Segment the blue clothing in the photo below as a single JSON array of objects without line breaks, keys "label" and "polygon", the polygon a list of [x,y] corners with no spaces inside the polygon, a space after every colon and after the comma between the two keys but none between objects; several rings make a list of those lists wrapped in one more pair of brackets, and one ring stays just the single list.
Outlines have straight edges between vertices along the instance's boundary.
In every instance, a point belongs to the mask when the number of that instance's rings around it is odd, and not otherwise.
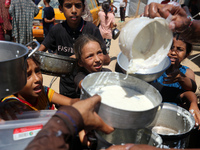
[{"label": "blue clothing", "polygon": [[[165,86],[178,88],[181,89],[182,89],[182,88],[179,82],[174,83],[170,84],[164,84],[163,82],[165,77],[167,77],[167,75],[165,71],[159,78],[153,81],[154,83],[157,82]],[[190,67],[185,66],[181,66],[179,69],[181,73],[185,74],[187,69]]]},{"label": "blue clothing", "polygon": [[[167,77],[167,75],[165,71],[158,79],[154,80],[151,84],[159,91],[162,96],[163,101],[161,102],[166,102],[175,103],[179,105],[182,103],[182,102],[179,96],[180,96],[181,93],[185,92],[185,91],[182,87],[179,82],[174,83],[170,84],[165,84],[163,83],[164,79],[164,77]],[[187,66],[181,66],[179,69],[181,73],[185,74],[188,68]]]},{"label": "blue clothing", "polygon": [[35,4],[38,5],[41,0],[35,0]]},{"label": "blue clothing", "polygon": [[45,37],[46,37],[49,31],[54,24],[54,22],[48,23],[45,22],[44,19],[45,18],[49,20],[52,20],[50,19],[54,18],[55,15],[54,10],[51,6],[49,7],[45,7],[43,10],[43,28]]}]

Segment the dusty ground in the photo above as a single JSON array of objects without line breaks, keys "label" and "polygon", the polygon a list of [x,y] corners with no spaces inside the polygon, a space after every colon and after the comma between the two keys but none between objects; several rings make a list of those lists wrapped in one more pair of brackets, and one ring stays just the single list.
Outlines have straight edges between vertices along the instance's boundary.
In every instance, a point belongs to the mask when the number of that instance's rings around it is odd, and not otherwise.
[{"label": "dusty ground", "polygon": [[[199,69],[200,63],[200,57],[198,57],[192,60],[189,60],[195,56],[200,53],[200,46],[195,46],[193,49],[193,51],[189,57],[183,61],[183,64],[189,67],[194,71],[196,76],[195,75],[196,81],[198,88],[196,92],[199,96],[200,92],[200,73],[200,67]],[[107,67],[113,71],[114,71],[116,62],[117,60],[117,55],[119,54],[120,50],[118,43],[118,39],[111,41],[111,46],[109,54],[111,58],[112,61],[111,62]],[[120,30],[122,29],[127,22],[133,19],[134,18],[126,18],[125,22],[121,23],[119,22],[119,18],[116,18],[116,22],[118,26],[116,27]],[[44,81],[44,85],[45,85],[49,86],[53,77],[54,76],[44,75],[43,74]],[[51,88],[55,90],[57,92],[59,92],[59,76],[52,85]]]}]

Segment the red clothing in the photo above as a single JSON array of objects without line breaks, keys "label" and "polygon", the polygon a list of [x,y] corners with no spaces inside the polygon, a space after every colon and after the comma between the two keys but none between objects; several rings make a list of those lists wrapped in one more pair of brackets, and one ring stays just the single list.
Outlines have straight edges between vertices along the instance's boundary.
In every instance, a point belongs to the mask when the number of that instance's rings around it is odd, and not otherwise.
[{"label": "red clothing", "polygon": [[5,0],[5,5],[9,6],[11,2],[11,0]]},{"label": "red clothing", "polygon": [[4,35],[3,22],[3,20],[0,15],[0,40],[5,40]]},{"label": "red clothing", "polygon": [[3,22],[4,26],[4,29],[7,30],[12,30],[12,25],[10,21],[9,9],[7,8],[5,8],[5,2],[7,1],[3,0],[0,0],[0,17],[3,19],[4,23]]},{"label": "red clothing", "polygon": [[165,0],[160,3],[162,4],[166,4],[170,2],[170,0]]}]

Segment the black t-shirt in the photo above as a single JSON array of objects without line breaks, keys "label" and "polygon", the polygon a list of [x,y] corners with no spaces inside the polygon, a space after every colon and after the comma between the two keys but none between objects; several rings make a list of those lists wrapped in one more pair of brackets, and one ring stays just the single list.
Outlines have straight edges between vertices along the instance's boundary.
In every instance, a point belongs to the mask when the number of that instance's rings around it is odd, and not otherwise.
[{"label": "black t-shirt", "polygon": [[46,27],[50,24],[53,24],[53,22],[49,23],[46,23],[44,20],[45,17],[46,19],[51,20],[53,18],[54,18],[55,15],[54,10],[51,6],[49,7],[45,7],[43,10],[43,16],[44,14],[43,19],[43,26]]},{"label": "black t-shirt", "polygon": [[[78,96],[80,96],[80,90],[78,86],[81,80],[82,80],[89,74],[90,74],[85,68],[81,67],[78,69],[78,71],[75,77],[74,76],[74,80],[76,91]],[[102,68],[101,72],[107,72],[105,71],[110,72],[111,72],[111,70],[107,68]]]},{"label": "black t-shirt", "polygon": [[[58,55],[70,56],[74,54],[73,47],[73,45],[76,39],[82,34],[89,34],[93,35],[102,41],[102,45],[101,43],[102,49],[104,54],[107,54],[106,50],[106,46],[98,28],[93,23],[85,21],[82,20],[79,26],[76,31],[71,30],[66,21],[60,24],[58,24],[52,27],[48,34],[42,43],[47,48],[55,51],[56,50]],[[74,81],[74,77],[77,73],[77,71],[75,68],[74,72],[69,75],[60,78],[60,94],[73,98],[78,97],[76,94],[75,86]]]}]

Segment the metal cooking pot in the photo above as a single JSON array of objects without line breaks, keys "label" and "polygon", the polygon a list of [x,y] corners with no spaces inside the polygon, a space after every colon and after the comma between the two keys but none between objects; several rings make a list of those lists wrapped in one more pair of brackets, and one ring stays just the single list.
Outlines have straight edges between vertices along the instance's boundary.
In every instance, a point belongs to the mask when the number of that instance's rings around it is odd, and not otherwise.
[{"label": "metal cooking pot", "polygon": [[38,51],[34,53],[35,58],[40,62],[40,68],[42,72],[42,73],[55,76],[61,76],[66,75],[72,73],[76,65],[76,59],[65,56],[53,54],[52,53],[48,53],[40,51]]},{"label": "metal cooking pot", "polygon": [[0,68],[1,72],[0,77],[1,81],[0,82],[0,98],[2,98],[15,93],[22,89],[25,85],[27,80],[26,76],[27,68],[26,70],[27,64],[27,63],[26,59],[32,55],[39,47],[39,43],[35,41],[34,41],[37,45],[37,46],[28,56],[29,51],[27,47],[21,44],[15,43],[14,42],[0,41]]},{"label": "metal cooking pot", "polygon": [[117,39],[120,33],[120,32],[121,31],[116,28],[112,30],[112,37],[114,40]]},{"label": "metal cooking pot", "polygon": [[91,93],[90,89],[93,88],[100,86],[113,85],[118,85],[120,86],[129,88],[134,90],[144,95],[153,103],[154,107],[154,108],[148,110],[140,111],[129,111],[121,109],[118,109],[107,105],[103,103],[101,103],[99,108],[98,113],[103,120],[109,125],[115,128],[124,129],[131,129],[144,128],[152,122],[156,114],[158,107],[161,103],[162,102],[162,98],[159,92],[152,86],[146,82],[132,76],[128,76],[127,79],[125,74],[114,72],[100,72],[96,73],[92,73],[86,76],[82,82],[82,84],[81,99],[85,99],[91,96],[92,96]]},{"label": "metal cooking pot", "polygon": [[167,103],[163,103],[160,107],[153,122],[152,123],[148,128],[153,129],[151,130],[155,132],[158,134],[162,137],[163,141],[162,147],[165,148],[176,148],[180,149],[183,148],[187,148],[187,147],[189,143],[189,136],[192,129],[194,128],[195,122],[194,118],[190,112],[181,107],[171,104]]},{"label": "metal cooking pot", "polygon": [[107,148],[114,144],[115,145],[119,145],[128,143],[141,144],[146,144],[157,147],[160,147],[162,143],[162,138],[156,133],[146,128],[142,128],[144,129],[115,129],[112,133],[108,134],[106,134],[100,131],[96,131],[95,134],[97,138],[97,150]]},{"label": "metal cooking pot", "polygon": [[[170,61],[169,57],[165,57],[165,58],[158,66],[144,70],[144,72],[138,72],[134,74],[130,74],[130,75],[141,79],[147,82],[150,82],[156,79],[162,75],[171,64],[171,59]],[[126,73],[126,72],[128,68],[129,62],[127,57],[126,57],[121,51],[117,57],[117,62],[122,71],[122,72]]]}]

